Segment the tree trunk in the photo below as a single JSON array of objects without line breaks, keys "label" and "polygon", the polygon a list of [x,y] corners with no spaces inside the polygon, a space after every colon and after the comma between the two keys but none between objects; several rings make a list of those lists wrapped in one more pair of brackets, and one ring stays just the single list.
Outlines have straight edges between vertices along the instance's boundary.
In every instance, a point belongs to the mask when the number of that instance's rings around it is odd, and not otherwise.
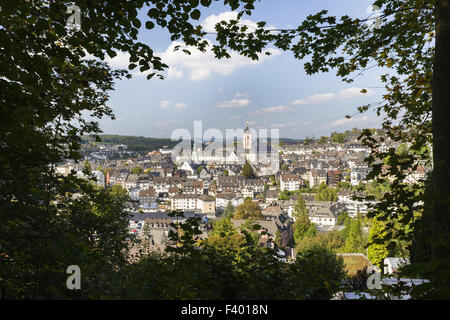
[{"label": "tree trunk", "polygon": [[450,257],[449,225],[450,184],[450,0],[436,0],[436,41],[432,88],[433,92],[432,111],[433,141],[433,161],[434,167],[433,182],[433,186],[435,198],[431,222],[432,233],[431,254],[433,259],[446,258]]}]

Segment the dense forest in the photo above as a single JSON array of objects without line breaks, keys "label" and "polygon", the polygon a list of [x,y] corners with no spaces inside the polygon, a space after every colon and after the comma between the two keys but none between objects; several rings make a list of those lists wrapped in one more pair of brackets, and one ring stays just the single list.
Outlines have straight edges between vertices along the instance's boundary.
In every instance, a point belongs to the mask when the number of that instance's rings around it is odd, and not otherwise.
[{"label": "dense forest", "polygon": [[[139,136],[108,135],[100,135],[101,143],[106,144],[126,144],[129,151],[145,152],[157,150],[166,146],[170,148],[174,147],[179,141],[173,141],[168,138],[151,138]],[[88,136],[82,136],[82,144],[91,143],[96,143],[94,139]]]}]

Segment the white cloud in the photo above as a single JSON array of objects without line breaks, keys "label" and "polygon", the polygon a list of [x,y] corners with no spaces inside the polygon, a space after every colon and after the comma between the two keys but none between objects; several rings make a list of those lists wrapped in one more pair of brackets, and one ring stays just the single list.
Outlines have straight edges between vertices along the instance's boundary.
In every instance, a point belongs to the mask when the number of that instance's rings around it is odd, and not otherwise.
[{"label": "white cloud", "polygon": [[318,94],[301,99],[293,100],[292,104],[300,105],[305,104],[318,104],[329,101],[335,98],[337,94],[329,93],[326,93],[322,94]]},{"label": "white cloud", "polygon": [[318,94],[295,100],[290,103],[297,105],[314,104],[319,104],[327,102],[334,100],[345,99],[360,98],[358,97],[370,96],[376,93],[369,89],[365,89],[367,90],[366,94],[361,92],[362,88],[354,87],[342,90],[337,93],[326,93]]},{"label": "white cloud", "polygon": [[[225,75],[230,75],[236,70],[243,67],[260,64],[273,57],[281,54],[281,50],[273,48],[266,49],[271,55],[260,54],[259,60],[255,61],[244,57],[233,51],[229,52],[231,58],[216,59],[213,52],[211,51],[212,43],[207,39],[208,45],[205,52],[202,52],[193,47],[185,46],[181,41],[173,41],[164,52],[157,52],[154,56],[159,56],[163,62],[169,66],[167,73],[167,79],[177,79],[181,78],[186,74],[188,74],[189,79],[194,81],[203,80],[211,77],[216,74]],[[203,22],[204,29],[210,32],[214,32],[214,27],[215,23],[225,20],[235,19],[238,12],[225,12],[218,15],[214,15],[208,16]],[[130,54],[118,51],[116,57],[112,58],[107,57],[105,60],[112,68],[128,68]],[[133,70],[132,74],[138,76],[145,76],[154,71],[150,70],[143,72],[139,72],[139,66]],[[242,19],[240,23],[256,27],[256,23],[250,20]],[[189,50],[191,54],[184,54],[183,49]],[[180,46],[179,50],[174,51],[175,46]]]},{"label": "white cloud", "polygon": [[290,123],[279,123],[273,124],[269,127],[274,128],[283,128],[297,126],[298,124],[298,122],[292,122]]},{"label": "white cloud", "polygon": [[234,116],[229,116],[228,119],[230,120],[241,119],[244,117],[241,115],[236,115]]},{"label": "white cloud", "polygon": [[249,113],[249,115],[258,115],[270,113],[274,113],[289,112],[293,110],[291,107],[280,105],[281,106],[276,106],[260,109],[253,112]]},{"label": "white cloud", "polygon": [[245,92],[239,93],[239,92],[235,94],[236,98],[240,98],[247,97],[249,96],[249,92]]},{"label": "white cloud", "polygon": [[[205,32],[216,32],[215,27],[216,24],[222,21],[226,21],[235,20],[237,19],[238,12],[227,11],[219,14],[218,15],[214,15],[214,14],[209,16],[203,20],[202,27]],[[249,27],[253,28],[257,27],[256,23],[250,20],[246,19],[241,19],[239,24],[251,26]]]},{"label": "white cloud", "polygon": [[171,104],[172,103],[168,100],[162,100],[160,103],[160,107],[164,109],[169,107]]},{"label": "white cloud", "polygon": [[168,100],[162,100],[160,103],[160,107],[163,109],[167,109],[173,105],[175,109],[180,110],[184,109],[188,107],[186,104],[179,102],[172,104],[172,102]]},{"label": "white cloud", "polygon": [[[223,12],[217,15],[211,15],[204,19],[202,25],[204,32],[216,32],[215,27],[216,24],[222,21],[226,21],[228,22],[231,20],[237,20],[238,12],[234,11],[226,11],[228,12]],[[239,21],[239,25],[244,25],[249,26],[248,32],[252,32],[253,30],[257,28],[257,23],[251,20],[247,19],[242,19],[242,17]],[[274,29],[274,26],[271,25],[266,28],[269,29]]]},{"label": "white cloud", "polygon": [[167,79],[177,79],[182,77],[183,75],[183,71],[178,69],[175,67],[169,67],[167,71]]},{"label": "white cloud", "polygon": [[[213,52],[211,50],[211,42],[208,40],[209,45],[204,53],[192,47],[183,45],[183,43],[178,41],[172,42],[164,52],[160,52],[156,54],[161,57],[162,61],[177,71],[177,76],[183,76],[185,70],[189,75],[190,80],[201,80],[206,79],[215,74],[226,75],[230,75],[236,70],[243,67],[260,64],[274,56],[281,54],[280,50],[271,48],[266,50],[272,54],[269,56],[261,53],[259,60],[255,61],[244,57],[235,52],[230,52],[231,59],[216,59]],[[190,51],[190,55],[184,53],[181,49],[186,49]],[[174,51],[174,50],[176,46],[180,46],[180,50]]]},{"label": "white cloud", "polygon": [[374,125],[378,123],[379,119],[367,116],[364,116],[360,118],[353,118],[353,117],[349,119],[348,118],[344,118],[333,121],[326,125],[327,128],[340,127],[361,126],[359,127]]},{"label": "white cloud", "polygon": [[212,70],[211,69],[203,68],[195,68],[191,70],[190,75],[190,79],[195,81],[198,80],[202,80],[210,77],[212,72]]},{"label": "white cloud", "polygon": [[125,69],[127,69],[129,64],[129,59],[130,55],[128,53],[120,51],[116,51],[116,55],[113,59],[108,56],[105,58],[105,62],[109,64],[112,68]]},{"label": "white cloud", "polygon": [[187,108],[187,105],[183,103],[179,103],[181,102],[175,104],[175,108],[179,110]]},{"label": "white cloud", "polygon": [[249,99],[232,99],[232,100],[220,102],[216,105],[218,109],[219,108],[235,108],[248,106],[251,102]]},{"label": "white cloud", "polygon": [[169,120],[167,121],[159,121],[156,123],[156,127],[169,127],[178,123],[178,120]]},{"label": "white cloud", "polygon": [[356,87],[350,87],[352,88],[345,89],[339,92],[338,95],[343,98],[349,99],[352,98],[356,98],[364,96],[370,96],[375,94],[375,92],[369,89],[365,89],[368,91],[365,93],[363,93],[360,91],[364,89]]}]

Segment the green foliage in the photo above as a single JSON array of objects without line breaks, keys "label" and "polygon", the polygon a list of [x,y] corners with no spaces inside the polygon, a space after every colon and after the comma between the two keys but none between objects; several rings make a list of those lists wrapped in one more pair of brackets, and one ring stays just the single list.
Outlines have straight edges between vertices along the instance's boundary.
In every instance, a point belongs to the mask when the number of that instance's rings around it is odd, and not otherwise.
[{"label": "green foliage", "polygon": [[296,260],[292,267],[295,270],[294,277],[290,279],[293,284],[302,283],[302,285],[298,288],[306,295],[307,299],[321,300],[322,299],[331,299],[330,292],[336,292],[341,286],[342,281],[345,277],[345,275],[342,258],[337,256],[323,245],[315,245],[311,247],[297,252]]},{"label": "green foliage", "polygon": [[129,194],[128,194],[127,190],[119,185],[114,185],[109,189],[109,193],[113,195],[115,197],[125,202],[130,200]]},{"label": "green foliage", "polygon": [[[166,253],[153,253],[143,256],[137,262],[120,271],[124,280],[121,293],[125,297],[133,299],[298,299],[329,299],[333,293],[339,290],[343,275],[342,261],[324,247],[315,247],[301,252],[294,263],[289,264],[279,261],[274,250],[261,247],[254,241],[250,233],[259,227],[251,222],[238,233],[229,219],[222,219],[214,223],[214,228],[208,239],[199,242],[199,220],[189,219],[184,223],[182,236],[177,232],[170,233],[171,243],[179,243],[176,247],[167,248]],[[173,224],[175,231],[181,228]]]},{"label": "green foliage", "polygon": [[353,219],[345,242],[345,246],[344,250],[347,252],[354,253],[359,252],[363,249],[361,223],[359,219]]},{"label": "green foliage", "polygon": [[303,180],[303,185],[301,187],[298,191],[299,194],[304,193],[317,193],[317,189],[315,188],[311,188],[310,185],[309,180],[305,180],[304,182]]},{"label": "green foliage", "polygon": [[344,143],[346,135],[343,133],[341,133],[333,132],[330,137],[331,137],[332,142],[339,143]]},{"label": "green foliage", "polygon": [[365,183],[359,182],[361,183],[357,186],[351,186],[348,188],[343,188],[348,190],[349,189],[357,191],[363,193],[366,197],[368,199],[374,199],[379,200],[383,199],[383,196],[390,191],[390,184],[388,180],[374,179],[369,183]]},{"label": "green foliage", "polygon": [[277,181],[274,175],[271,175],[270,178],[272,185],[275,186],[277,185]]},{"label": "green foliage", "polygon": [[[121,277],[114,271],[126,264],[126,254],[131,240],[128,233],[128,214],[124,208],[125,197],[106,189],[98,189],[88,182],[69,176],[60,178],[62,182],[54,192],[59,194],[57,204],[52,204],[46,211],[38,212],[35,220],[28,220],[26,215],[14,212],[15,217],[7,216],[2,218],[19,219],[21,229],[15,229],[13,225],[2,227],[2,252],[10,252],[11,248],[8,244],[12,237],[16,238],[22,234],[34,234],[30,231],[39,232],[45,230],[46,238],[42,240],[38,237],[39,233],[27,238],[23,248],[15,244],[15,254],[3,255],[1,259],[0,281],[2,286],[1,299],[22,299],[26,298],[53,299],[102,299],[117,296]],[[81,283],[83,290],[74,291],[66,289],[65,284],[67,277],[65,271],[68,265],[78,264],[82,272]],[[36,266],[36,257],[46,262]],[[41,223],[45,218],[46,224]]]},{"label": "green foliage", "polygon": [[339,182],[338,185],[339,189],[348,190],[352,188],[351,184],[348,182],[341,181],[343,182]]},{"label": "green foliage", "polygon": [[341,211],[338,216],[337,221],[337,225],[344,225],[345,221],[348,219],[350,219],[348,214],[349,213],[345,211]]},{"label": "green foliage", "polygon": [[263,214],[262,216],[261,210],[258,204],[254,202],[250,199],[246,199],[243,204],[240,205],[236,208],[233,219],[238,220],[245,220],[251,218],[258,220],[259,219],[263,219]]},{"label": "green foliage", "polygon": [[260,229],[261,231],[261,226],[258,224],[256,219],[252,218],[247,218],[244,222],[244,223],[239,226],[239,232],[240,230],[241,234],[244,234],[247,239],[247,242],[251,241],[252,245],[258,246],[261,235],[265,234],[265,232],[259,233]]},{"label": "green foliage", "polygon": [[210,245],[215,248],[219,250],[229,250],[233,249],[237,250],[245,241],[245,237],[242,236],[234,226],[230,218],[224,216],[224,218],[217,220],[213,223],[213,229],[210,233],[206,241]]},{"label": "green foliage", "polygon": [[329,201],[336,202],[338,198],[337,195],[337,191],[334,189],[328,187],[325,183],[321,183],[319,187],[316,195],[315,198],[318,201]]},{"label": "green foliage", "polygon": [[328,142],[328,137],[324,136],[321,136],[321,137],[318,141],[317,143],[320,144],[324,144]]},{"label": "green foliage", "polygon": [[133,174],[138,174],[142,173],[142,169],[141,168],[136,166],[137,167],[134,167],[129,171]]},{"label": "green foliage", "polygon": [[[168,248],[165,253],[153,253],[143,257],[122,271],[125,281],[122,288],[122,296],[138,300],[144,298],[153,299],[328,299],[341,288],[340,284],[344,278],[342,261],[325,248],[317,247],[303,251],[292,264],[286,264],[278,259],[274,250],[261,247],[254,241],[248,231],[242,228],[240,237],[229,219],[222,219],[215,224],[209,239],[198,241],[199,223],[197,219],[188,219],[183,226],[183,240],[176,232],[170,233],[171,243],[178,243],[177,247]],[[249,222],[247,227],[253,230],[258,227]],[[178,226],[174,225],[174,230],[180,230]],[[229,238],[237,240],[232,242]]]},{"label": "green foliage", "polygon": [[306,212],[305,212],[301,214],[296,219],[294,224],[293,227],[293,234],[296,245],[303,241],[304,238],[307,238],[314,237],[317,232],[317,227],[313,224],[311,223],[309,218]]},{"label": "green foliage", "polygon": [[234,206],[232,205],[231,201],[228,201],[227,205],[224,210],[224,217],[232,218],[234,214],[235,210]]},{"label": "green foliage", "polygon": [[363,230],[363,219],[361,215],[359,215],[355,218],[348,218],[344,220],[344,230],[342,230],[340,234],[345,243],[344,247],[339,250],[340,252],[353,253],[366,253],[367,237]]},{"label": "green foliage", "polygon": [[385,225],[383,222],[373,219],[369,234],[368,253],[368,257],[372,264],[376,265],[382,270],[384,269],[383,262],[386,257],[388,257],[389,252],[386,245],[378,243],[373,242],[377,236],[383,237],[383,232],[385,232]]},{"label": "green foliage", "polygon": [[308,211],[306,207],[306,203],[304,199],[301,194],[298,194],[297,202],[294,208],[293,215],[294,218],[298,218],[302,216],[304,216],[308,214]]},{"label": "green foliage", "polygon": [[275,243],[276,247],[279,247],[277,248],[281,247],[282,243],[281,242],[281,234],[279,230],[277,229],[275,236],[274,245]]},{"label": "green foliage", "polygon": [[291,196],[291,192],[285,189],[286,190],[283,190],[279,193],[278,198],[280,200],[290,200]]},{"label": "green foliage", "polygon": [[244,165],[242,170],[242,174],[246,179],[250,179],[255,177],[253,170],[253,169],[250,164],[249,164],[247,160]]},{"label": "green foliage", "polygon": [[83,164],[85,170],[88,169],[86,170],[91,170],[91,166],[89,161],[86,159]]},{"label": "green foliage", "polygon": [[133,136],[109,135],[103,135],[99,135],[100,141],[98,142],[94,139],[88,136],[82,136],[81,142],[85,148],[90,144],[96,144],[100,142],[104,144],[122,144],[127,145],[127,151],[148,152],[158,150],[166,146],[170,148],[174,147],[179,141],[171,141],[171,139],[165,138],[152,138]]}]

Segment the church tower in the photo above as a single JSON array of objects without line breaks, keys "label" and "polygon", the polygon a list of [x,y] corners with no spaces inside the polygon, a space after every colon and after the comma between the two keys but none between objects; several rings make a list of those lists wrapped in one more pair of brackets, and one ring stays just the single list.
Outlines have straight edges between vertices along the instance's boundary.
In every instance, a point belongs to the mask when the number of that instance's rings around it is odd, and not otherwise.
[{"label": "church tower", "polygon": [[252,144],[252,135],[248,126],[248,121],[246,121],[246,127],[243,134],[243,146],[246,153],[247,153],[250,151]]}]

